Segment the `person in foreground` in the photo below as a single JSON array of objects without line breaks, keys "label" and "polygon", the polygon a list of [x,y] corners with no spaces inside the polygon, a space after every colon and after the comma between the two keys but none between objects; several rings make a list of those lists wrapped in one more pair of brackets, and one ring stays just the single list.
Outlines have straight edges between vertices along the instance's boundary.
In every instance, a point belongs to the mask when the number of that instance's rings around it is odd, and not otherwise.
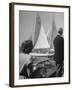
[{"label": "person in foreground", "polygon": [[62,77],[63,73],[63,68],[64,64],[63,66],[64,60],[64,42],[63,33],[63,29],[61,28],[59,28],[58,34],[54,40],[54,48],[55,50],[54,59],[56,62],[57,69],[56,74],[56,76],[61,77]]}]

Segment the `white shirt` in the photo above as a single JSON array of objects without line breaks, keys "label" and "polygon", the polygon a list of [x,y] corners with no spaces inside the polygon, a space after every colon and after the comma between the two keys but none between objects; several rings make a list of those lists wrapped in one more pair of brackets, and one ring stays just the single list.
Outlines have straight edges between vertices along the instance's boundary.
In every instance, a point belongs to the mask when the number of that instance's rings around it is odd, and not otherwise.
[{"label": "white shirt", "polygon": [[19,73],[25,64],[29,64],[30,62],[31,56],[28,54],[20,53],[19,56]]}]

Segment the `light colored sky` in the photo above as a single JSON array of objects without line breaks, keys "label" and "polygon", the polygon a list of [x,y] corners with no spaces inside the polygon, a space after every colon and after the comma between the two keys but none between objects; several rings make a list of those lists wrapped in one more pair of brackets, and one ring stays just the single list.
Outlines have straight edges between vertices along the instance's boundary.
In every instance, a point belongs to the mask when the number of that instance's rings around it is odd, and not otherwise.
[{"label": "light colored sky", "polygon": [[[19,11],[19,45],[21,45],[23,41],[28,40],[33,33],[34,29],[35,31],[36,17],[36,13],[38,12],[30,11]],[[64,29],[64,14],[62,13],[46,12],[39,12],[40,18],[41,18],[41,22],[43,25],[45,32],[45,33],[49,32],[47,31],[51,29],[52,25],[53,16],[55,17],[55,21],[57,30],[61,27]]]}]

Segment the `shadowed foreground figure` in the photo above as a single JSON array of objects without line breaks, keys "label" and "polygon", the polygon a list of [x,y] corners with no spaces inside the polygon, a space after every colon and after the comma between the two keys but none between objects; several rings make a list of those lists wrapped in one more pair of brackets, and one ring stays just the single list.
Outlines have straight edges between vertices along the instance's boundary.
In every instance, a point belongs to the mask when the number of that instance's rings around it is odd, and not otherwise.
[{"label": "shadowed foreground figure", "polygon": [[58,34],[54,40],[54,45],[55,51],[54,60],[56,61],[57,69],[57,76],[61,77],[62,76],[62,72],[64,60],[64,38],[62,37],[63,33],[63,29],[61,28],[59,28]]},{"label": "shadowed foreground figure", "polygon": [[20,49],[20,52],[27,54],[28,54],[32,51],[33,47],[33,44],[31,40],[27,40],[23,42]]}]

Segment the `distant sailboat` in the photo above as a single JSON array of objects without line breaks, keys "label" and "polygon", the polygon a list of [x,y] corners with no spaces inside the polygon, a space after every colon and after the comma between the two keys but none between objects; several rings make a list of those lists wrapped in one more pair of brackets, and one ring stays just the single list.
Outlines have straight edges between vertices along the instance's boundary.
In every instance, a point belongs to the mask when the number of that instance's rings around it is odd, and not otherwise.
[{"label": "distant sailboat", "polygon": [[55,21],[54,15],[53,17],[52,23],[52,27],[50,31],[50,32],[47,33],[47,38],[50,45],[50,49],[54,49],[54,47],[53,42],[55,38],[57,35],[57,31]]}]

